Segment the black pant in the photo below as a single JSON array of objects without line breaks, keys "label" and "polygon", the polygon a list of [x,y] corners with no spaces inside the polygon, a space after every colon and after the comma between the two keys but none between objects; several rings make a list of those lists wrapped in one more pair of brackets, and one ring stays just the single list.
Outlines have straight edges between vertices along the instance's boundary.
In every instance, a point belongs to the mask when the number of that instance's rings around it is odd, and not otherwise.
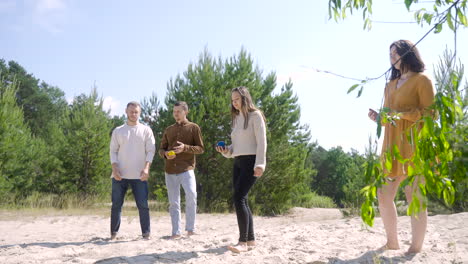
[{"label": "black pant", "polygon": [[233,183],[234,193],[233,198],[235,206],[240,234],[239,239],[240,242],[252,241],[255,240],[252,214],[248,204],[248,192],[256,181],[257,177],[253,176],[256,156],[254,155],[247,155],[235,157],[233,172]]}]

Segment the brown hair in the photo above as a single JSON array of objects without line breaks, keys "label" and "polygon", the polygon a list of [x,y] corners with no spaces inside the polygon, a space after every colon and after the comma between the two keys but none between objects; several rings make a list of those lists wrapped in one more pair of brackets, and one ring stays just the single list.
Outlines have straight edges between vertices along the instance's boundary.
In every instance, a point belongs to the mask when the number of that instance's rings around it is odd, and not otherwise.
[{"label": "brown hair", "polygon": [[231,94],[235,92],[239,93],[241,97],[241,109],[240,111],[235,108],[231,102],[231,124],[233,128],[235,126],[234,122],[237,115],[239,115],[242,111],[242,115],[244,116],[244,129],[247,129],[248,126],[249,116],[248,114],[251,112],[258,111],[260,112],[265,122],[267,120],[266,119],[262,111],[257,108],[254,104],[251,96],[247,88],[248,87],[241,86],[233,89],[232,88]]},{"label": "brown hair", "polygon": [[400,77],[402,73],[409,71],[416,72],[423,72],[425,68],[425,64],[422,60],[418,50],[414,44],[408,40],[399,40],[394,42],[390,46],[390,48],[395,47],[397,53],[400,57],[400,70],[396,69],[392,64],[391,75],[390,80],[394,80]]},{"label": "brown hair", "polygon": [[189,108],[188,110],[188,104],[184,101],[178,101],[173,105],[176,106],[182,106],[183,109],[188,112]]},{"label": "brown hair", "polygon": [[130,106],[139,107],[141,110],[141,106],[140,103],[139,103],[135,101],[132,101],[128,103],[126,107],[127,108]]}]

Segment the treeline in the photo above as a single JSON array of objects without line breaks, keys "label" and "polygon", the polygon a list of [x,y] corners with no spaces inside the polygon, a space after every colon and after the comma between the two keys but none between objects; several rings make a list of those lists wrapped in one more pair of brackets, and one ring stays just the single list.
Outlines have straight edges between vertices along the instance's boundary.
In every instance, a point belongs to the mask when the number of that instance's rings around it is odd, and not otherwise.
[{"label": "treeline", "polygon": [[[182,100],[190,105],[189,119],[200,125],[206,149],[204,154],[197,156],[197,182],[199,210],[203,212],[227,211],[231,209],[231,180],[232,160],[223,158],[214,151],[214,144],[220,140],[229,141],[230,129],[230,89],[239,86],[247,86],[256,102],[267,118],[268,136],[267,169],[250,194],[254,212],[269,215],[279,214],[294,206],[313,207],[359,207],[362,201],[359,191],[365,185],[363,175],[365,157],[354,150],[347,154],[339,147],[325,150],[316,143],[310,143],[311,136],[308,127],[300,123],[300,107],[291,82],[286,83],[278,91],[275,72],[264,75],[246,51],[241,50],[239,54],[227,59],[215,58],[207,51],[203,52],[196,63],[189,64],[185,72],[168,81],[164,103],[154,95],[143,98],[141,120],[153,129],[158,146],[164,128],[173,123],[172,106],[175,101]],[[54,207],[66,207],[69,202],[62,197],[74,197],[78,205],[84,201],[110,201],[110,177],[109,146],[111,130],[125,122],[124,116],[111,116],[103,108],[103,101],[94,87],[89,94],[81,94],[68,103],[62,90],[39,80],[17,63],[0,60],[0,190],[3,195],[1,206],[21,204],[45,196],[50,198]],[[150,180],[151,199],[164,202],[167,198],[164,181],[163,160],[156,155],[153,162]]]},{"label": "treeline", "polygon": [[[103,175],[109,175],[108,148],[112,122],[107,113],[102,110],[102,102],[95,89],[88,95],[76,96],[71,104],[67,103],[63,91],[37,79],[17,63],[11,61],[7,64],[0,59],[0,186],[3,204],[19,204],[31,195],[44,194],[51,194],[58,201],[63,201],[61,197],[76,193],[78,198],[81,194],[100,195],[109,189],[108,178]],[[57,204],[60,208],[64,204]]]}]

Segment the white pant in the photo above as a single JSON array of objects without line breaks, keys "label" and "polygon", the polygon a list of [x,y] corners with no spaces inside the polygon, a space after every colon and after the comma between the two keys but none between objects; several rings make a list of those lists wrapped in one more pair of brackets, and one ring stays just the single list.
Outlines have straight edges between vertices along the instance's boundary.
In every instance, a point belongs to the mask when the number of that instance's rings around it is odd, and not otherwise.
[{"label": "white pant", "polygon": [[180,235],[181,233],[180,222],[181,224],[180,201],[180,185],[182,185],[185,194],[186,202],[186,231],[195,231],[195,221],[196,217],[197,201],[196,182],[195,175],[193,170],[189,170],[179,174],[171,174],[165,173],[165,178],[169,201],[170,205],[169,210],[171,218],[172,226],[172,235]]}]

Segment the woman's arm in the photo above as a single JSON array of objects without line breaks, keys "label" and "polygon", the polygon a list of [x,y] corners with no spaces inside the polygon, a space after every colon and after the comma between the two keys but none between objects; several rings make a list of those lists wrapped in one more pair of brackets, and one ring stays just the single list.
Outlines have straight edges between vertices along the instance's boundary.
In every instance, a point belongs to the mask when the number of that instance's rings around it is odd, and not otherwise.
[{"label": "woman's arm", "polygon": [[264,172],[266,165],[266,152],[267,146],[266,131],[266,127],[262,114],[258,111],[256,111],[252,116],[253,126],[256,142],[257,147],[256,150],[256,155],[255,168],[259,168],[263,170]]}]

